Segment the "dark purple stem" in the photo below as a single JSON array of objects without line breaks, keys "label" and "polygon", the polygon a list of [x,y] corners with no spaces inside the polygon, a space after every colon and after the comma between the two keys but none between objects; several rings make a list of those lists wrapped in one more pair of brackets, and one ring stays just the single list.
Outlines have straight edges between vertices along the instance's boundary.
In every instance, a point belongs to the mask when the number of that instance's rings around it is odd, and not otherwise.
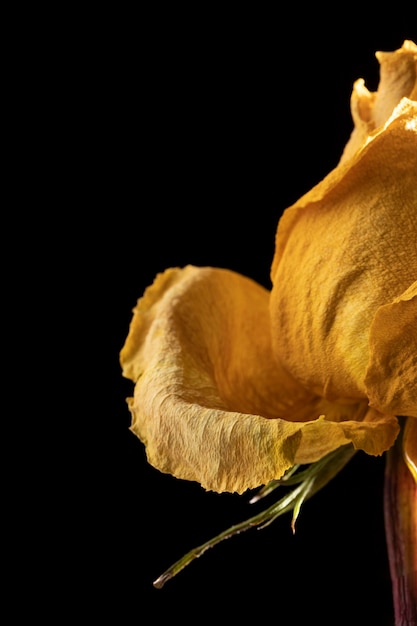
[{"label": "dark purple stem", "polygon": [[395,622],[395,626],[417,626],[417,485],[403,458],[401,448],[401,444],[399,440],[386,455],[386,462],[384,492],[384,514],[387,545],[391,579],[392,584]]}]

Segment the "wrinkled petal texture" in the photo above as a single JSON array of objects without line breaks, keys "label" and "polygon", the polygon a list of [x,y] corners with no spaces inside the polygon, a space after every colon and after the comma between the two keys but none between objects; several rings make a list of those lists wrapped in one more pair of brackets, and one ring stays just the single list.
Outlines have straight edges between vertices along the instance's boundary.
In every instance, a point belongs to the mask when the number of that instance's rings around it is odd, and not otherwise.
[{"label": "wrinkled petal texture", "polygon": [[371,406],[383,406],[397,415],[407,415],[417,417],[417,281],[406,292],[392,302],[381,307],[377,310],[371,326],[370,339],[370,358],[365,380],[367,391]]},{"label": "wrinkled petal texture", "polygon": [[398,433],[397,419],[368,408],[366,402],[345,404],[331,403],[307,391],[288,374],[274,357],[271,345],[268,291],[248,278],[227,270],[188,266],[182,269],[172,268],[159,275],[138,302],[121,355],[123,374],[136,382],[134,398],[129,399],[133,432],[145,443],[149,462],[157,468],[180,478],[197,481],[207,490],[241,492],[280,477],[295,463],[313,462],[332,450],[350,442],[370,454],[380,454],[391,446]]},{"label": "wrinkled petal texture", "polygon": [[307,388],[332,401],[370,398],[372,406],[382,412],[417,416],[416,386],[416,344],[417,324],[414,287],[417,276],[417,103],[403,99],[386,125],[350,160],[341,165],[284,213],[277,228],[276,249],[271,272],[273,284],[271,303],[272,337],[275,353],[285,367]]},{"label": "wrinkled petal texture", "polygon": [[365,85],[365,81],[361,78],[354,83],[351,99],[351,112],[354,123],[354,129],[349,141],[344,149],[340,163],[344,162],[352,157],[357,151],[362,149],[377,131],[383,127],[391,116],[395,108],[402,99],[417,100],[417,45],[413,42],[407,39],[399,50],[392,52],[377,52],[376,56],[380,64],[380,80],[377,92],[369,92]]},{"label": "wrinkled petal texture", "polygon": [[131,430],[144,442],[149,462],[163,472],[200,483],[206,490],[242,492],[281,477],[293,464],[315,462],[331,451],[349,443],[371,455],[380,455],[392,446],[400,429],[396,415],[407,416],[403,439],[404,458],[416,479],[417,432],[417,45],[407,40],[398,51],[377,53],[382,75],[377,92],[369,92],[361,78],[354,85],[351,101],[354,129],[336,169],[284,213],[278,225],[274,257],[271,269],[272,292],[236,272],[208,267],[171,268],[158,276],[137,304],[120,359],[124,375],[135,382],[134,397],[128,399],[132,420]]}]

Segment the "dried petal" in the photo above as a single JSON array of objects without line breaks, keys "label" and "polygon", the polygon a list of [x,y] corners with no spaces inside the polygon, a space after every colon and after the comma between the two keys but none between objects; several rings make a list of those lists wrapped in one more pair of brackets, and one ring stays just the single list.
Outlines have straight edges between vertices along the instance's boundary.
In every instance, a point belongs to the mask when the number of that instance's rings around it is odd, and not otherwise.
[{"label": "dried petal", "polygon": [[385,125],[396,107],[402,99],[417,100],[417,45],[413,42],[407,39],[399,50],[392,52],[377,52],[376,56],[380,64],[380,80],[377,92],[369,92],[362,78],[357,80],[354,84],[351,100],[351,112],[355,127],[342,155],[341,163],[349,159],[359,150],[363,148],[375,132]]},{"label": "dried petal", "polygon": [[275,360],[272,352],[268,316],[269,294],[265,289],[241,275],[225,270],[189,266],[183,269],[171,269],[160,275],[138,303],[121,357],[125,375],[136,381],[135,396],[128,402],[132,413],[132,429],[146,445],[149,462],[159,469],[181,478],[200,482],[208,490],[241,492],[280,477],[293,463],[315,461],[334,449],[350,442],[371,454],[380,454],[391,446],[398,432],[396,418],[367,409],[366,404],[333,405],[307,392],[286,373]]},{"label": "dried petal", "polygon": [[384,411],[400,415],[417,416],[417,281],[406,292],[392,302],[380,307],[377,311],[371,326],[370,339],[370,359],[365,379],[370,405]]},{"label": "dried petal", "polygon": [[[404,99],[386,126],[352,159],[339,167],[285,212],[278,226],[275,255],[271,273],[273,284],[271,304],[272,336],[275,353],[282,363],[306,388],[333,401],[359,400],[367,397],[366,373],[370,356],[370,328],[378,309],[394,301],[414,283],[417,275],[417,187],[416,183],[417,161],[417,104]],[[409,415],[410,408],[408,402],[396,404],[395,410],[401,414]],[[377,409],[392,413],[392,407],[375,404]],[[405,354],[398,354],[398,359],[409,357]]]},{"label": "dried petal", "polygon": [[[371,94],[360,80],[355,83],[351,104],[355,127],[337,168],[284,213],[277,230],[275,254],[271,270],[272,294],[246,277],[227,270],[192,267],[170,269],[158,276],[137,304],[128,336],[120,356],[124,375],[136,382],[134,398],[129,399],[133,430],[145,444],[149,461],[162,471],[200,483],[209,490],[242,492],[281,477],[293,464],[315,462],[333,450],[348,443],[376,456],[391,448],[400,430],[395,414],[417,416],[416,384],[417,324],[417,184],[417,45],[406,40],[401,49],[391,53],[376,53],[381,65],[381,80],[377,93]],[[404,439],[405,460],[415,468],[416,455],[415,418]]]}]

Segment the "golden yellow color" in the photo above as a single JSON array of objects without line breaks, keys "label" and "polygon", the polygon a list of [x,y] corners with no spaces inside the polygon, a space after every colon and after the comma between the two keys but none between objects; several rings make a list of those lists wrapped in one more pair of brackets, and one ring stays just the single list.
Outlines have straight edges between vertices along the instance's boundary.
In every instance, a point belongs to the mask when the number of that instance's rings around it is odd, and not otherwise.
[{"label": "golden yellow color", "polygon": [[[407,40],[399,51],[376,53],[381,65],[381,80],[377,93],[369,93],[361,80],[355,83],[352,98],[352,115],[356,126],[337,167],[313,189],[285,211],[278,225],[271,275],[273,286],[271,292],[245,277],[229,270],[206,267],[171,268],[160,274],[138,302],[120,358],[124,375],[135,382],[134,398],[129,399],[133,431],[145,444],[149,462],[164,472],[201,483],[208,490],[242,492],[278,478],[295,463],[312,463],[347,442],[371,455],[380,455],[391,447],[399,433],[398,414],[417,420],[417,45]],[[409,449],[415,451],[415,427]]]},{"label": "golden yellow color", "polygon": [[[404,459],[413,477],[416,484],[417,484],[417,420],[409,417],[406,423],[403,434],[403,451]],[[417,543],[417,537],[416,539],[416,545]],[[416,561],[417,559],[417,553],[416,555]]]}]

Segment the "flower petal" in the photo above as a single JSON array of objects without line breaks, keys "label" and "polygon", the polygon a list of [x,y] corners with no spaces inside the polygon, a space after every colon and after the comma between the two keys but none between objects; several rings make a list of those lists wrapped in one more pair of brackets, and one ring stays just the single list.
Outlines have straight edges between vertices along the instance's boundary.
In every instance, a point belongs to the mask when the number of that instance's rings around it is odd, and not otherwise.
[{"label": "flower petal", "polygon": [[370,404],[379,410],[400,415],[405,415],[417,417],[417,281],[407,291],[390,303],[380,307],[377,311],[371,326],[370,339],[370,358],[365,380]]},{"label": "flower petal", "polygon": [[189,384],[185,377],[190,374],[192,378],[188,388],[193,390],[200,381],[193,379],[196,374],[203,376],[208,389],[213,388],[221,407],[247,413],[259,413],[266,417],[273,417],[312,397],[311,393],[302,388],[276,361],[272,352],[268,309],[269,291],[248,278],[229,270],[206,267],[201,269],[190,265],[182,269],[172,268],[160,274],[138,302],[127,338],[121,354],[124,375],[135,381],[149,368],[149,364],[155,357],[156,348],[163,350],[160,355],[162,367],[166,358],[181,368],[184,388]]},{"label": "flower petal", "polygon": [[[315,421],[305,422],[301,434],[301,438],[294,457],[294,462],[301,464],[313,463],[344,443],[351,442],[355,448],[365,451],[369,455],[377,456],[390,449],[399,433],[400,429],[398,422],[394,416],[383,414],[373,409],[369,409],[363,403],[359,405],[351,405],[350,418],[332,421],[331,417],[334,412],[334,408],[328,404],[328,413],[322,415]],[[305,409],[310,415],[315,413],[312,406]],[[349,412],[347,405],[344,412]],[[335,408],[341,409],[340,405]]]},{"label": "flower petal", "polygon": [[415,281],[417,273],[417,187],[416,183],[417,161],[417,103],[403,99],[386,126],[353,159],[339,166],[320,183],[285,212],[278,225],[275,254],[271,272],[273,284],[271,303],[272,335],[275,353],[285,366],[306,388],[333,401],[359,400],[368,397],[364,379],[370,354],[369,341],[370,326],[377,310],[395,299]]},{"label": "flower petal", "polygon": [[398,424],[394,417],[367,410],[365,405],[335,406],[313,396],[292,379],[275,360],[272,352],[268,319],[269,293],[250,279],[226,270],[188,266],[183,269],[171,269],[160,275],[138,303],[121,357],[124,375],[136,381],[134,398],[129,399],[133,432],[145,443],[149,462],[157,468],[181,478],[200,482],[205,489],[241,492],[280,477],[295,463],[312,462],[349,441],[371,454],[378,454],[391,446],[398,432]]},{"label": "flower petal", "polygon": [[376,56],[380,64],[380,81],[377,92],[368,92],[363,79],[358,79],[354,84],[351,100],[351,112],[355,127],[342,155],[341,163],[349,159],[366,144],[370,136],[376,131],[383,127],[392,114],[395,108],[402,99],[417,100],[417,44],[407,39],[399,50],[392,52],[377,52]]}]

